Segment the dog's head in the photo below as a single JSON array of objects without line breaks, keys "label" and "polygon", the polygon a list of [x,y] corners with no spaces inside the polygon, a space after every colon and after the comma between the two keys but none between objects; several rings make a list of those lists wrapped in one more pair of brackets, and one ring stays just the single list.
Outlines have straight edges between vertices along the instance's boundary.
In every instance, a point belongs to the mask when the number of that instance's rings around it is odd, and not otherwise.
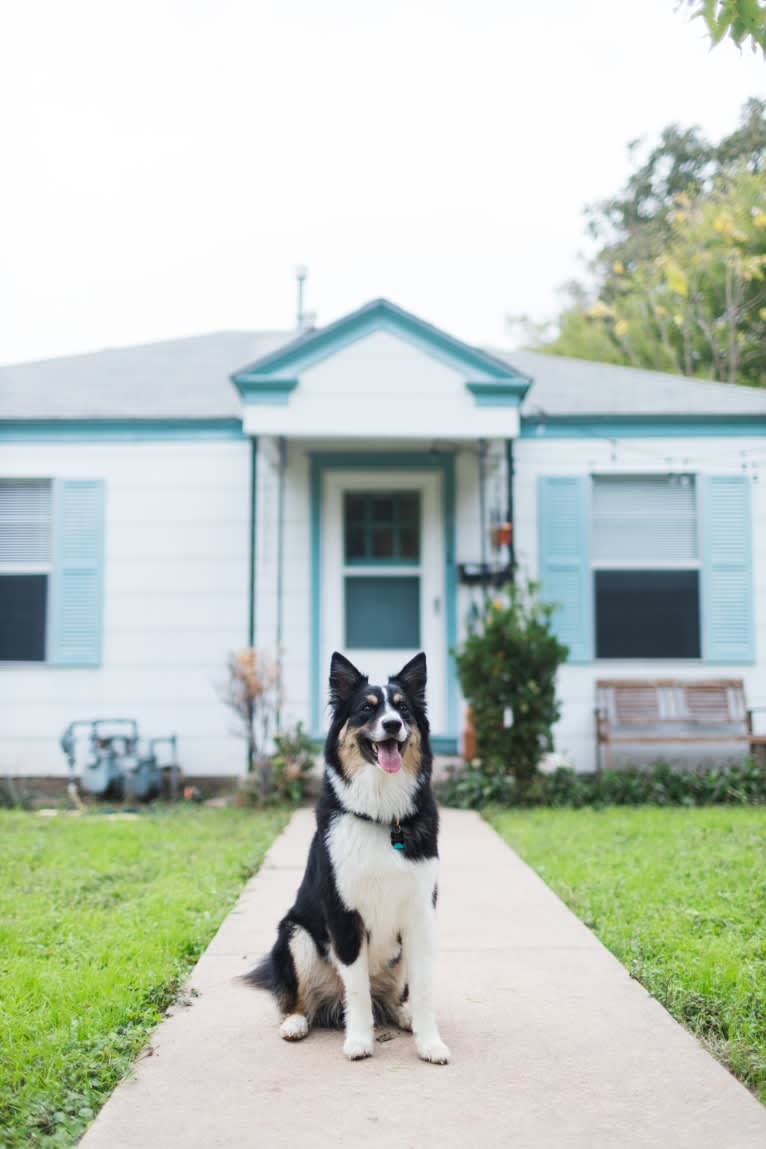
[{"label": "dog's head", "polygon": [[330,671],[330,702],[333,718],[327,742],[327,758],[348,780],[369,767],[392,776],[402,770],[416,775],[430,765],[425,695],[427,673],[425,653],[419,653],[385,684],[375,685],[341,654],[336,652],[332,655]]}]

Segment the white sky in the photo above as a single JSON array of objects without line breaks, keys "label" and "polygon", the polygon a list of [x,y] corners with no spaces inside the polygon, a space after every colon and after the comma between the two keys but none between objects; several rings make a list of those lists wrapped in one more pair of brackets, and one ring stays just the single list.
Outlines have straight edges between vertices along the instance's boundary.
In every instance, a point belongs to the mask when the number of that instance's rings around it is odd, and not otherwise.
[{"label": "white sky", "polygon": [[668,122],[697,123],[714,139],[733,129],[745,98],[766,93],[766,64],[727,43],[711,52],[702,26],[671,0],[226,0],[2,0],[0,12],[0,363],[224,329],[290,327],[294,318],[294,266],[309,265],[308,303],[323,324],[381,294],[468,341],[507,345],[506,313],[552,316],[558,309],[557,287],[578,271],[577,255],[585,246],[582,206],[616,191],[629,172],[625,144],[638,135],[654,138]]}]

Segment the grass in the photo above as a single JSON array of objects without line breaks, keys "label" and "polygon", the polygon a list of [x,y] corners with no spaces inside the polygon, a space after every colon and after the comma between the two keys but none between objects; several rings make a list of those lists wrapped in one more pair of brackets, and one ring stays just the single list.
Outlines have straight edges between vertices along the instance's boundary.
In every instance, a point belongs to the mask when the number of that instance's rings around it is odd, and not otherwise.
[{"label": "grass", "polygon": [[148,810],[131,822],[94,814],[46,819],[20,812],[0,810],[0,1149],[71,1145],[127,1070],[235,899],[244,881],[256,870],[272,840],[288,818],[287,812],[182,808]]},{"label": "grass", "polygon": [[488,810],[487,819],[669,1012],[695,1034],[719,1060],[766,1104],[766,809],[717,807],[696,809],[606,808],[597,810]]}]

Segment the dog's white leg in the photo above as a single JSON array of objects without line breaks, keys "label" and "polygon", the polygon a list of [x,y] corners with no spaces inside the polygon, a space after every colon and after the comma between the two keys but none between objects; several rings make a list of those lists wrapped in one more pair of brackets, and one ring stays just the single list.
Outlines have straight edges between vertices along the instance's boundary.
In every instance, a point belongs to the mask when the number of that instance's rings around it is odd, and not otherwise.
[{"label": "dog's white leg", "polygon": [[367,943],[365,938],[361,944],[358,956],[351,965],[346,965],[336,958],[336,965],[344,987],[345,1023],[345,1040],[342,1052],[352,1061],[372,1056],[374,1047],[373,1014],[370,987]]},{"label": "dog's white leg", "polygon": [[297,1041],[302,1039],[309,1033],[309,1027],[307,1019],[303,1014],[298,1013],[294,1013],[287,1016],[281,1024],[279,1032],[282,1038],[288,1041]]},{"label": "dog's white leg", "polygon": [[436,938],[435,913],[431,902],[414,918],[404,939],[404,948],[407,961],[410,1012],[417,1051],[422,1060],[446,1065],[450,1055],[448,1047],[441,1039],[435,1017],[432,992],[432,985]]}]

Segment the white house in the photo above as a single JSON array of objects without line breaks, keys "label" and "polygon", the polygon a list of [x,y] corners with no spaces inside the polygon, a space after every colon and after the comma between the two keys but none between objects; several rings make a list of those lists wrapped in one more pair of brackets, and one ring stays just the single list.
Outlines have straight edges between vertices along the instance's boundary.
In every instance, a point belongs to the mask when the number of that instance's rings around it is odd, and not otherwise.
[{"label": "white house", "polygon": [[563,708],[556,746],[582,769],[594,768],[594,683],[598,677],[743,677],[749,702],[766,705],[766,494],[758,470],[766,460],[766,391],[524,352],[498,353],[471,347],[381,299],[324,328],[299,334],[231,332],[0,369],[0,774],[54,775],[66,770],[57,739],[71,719],[134,716],[145,734],[178,733],[182,765],[190,775],[241,773],[245,752],[221,699],[227,652],[249,645],[282,653],[286,722],[300,721],[317,736],[323,731],[328,656],[337,647],[372,674],[388,674],[421,647],[429,652],[431,723],[438,751],[457,752],[464,718],[451,651],[463,636],[471,603],[481,601],[481,569],[507,567],[511,555],[492,529],[511,520],[517,569],[541,579],[571,657],[559,676]]}]

